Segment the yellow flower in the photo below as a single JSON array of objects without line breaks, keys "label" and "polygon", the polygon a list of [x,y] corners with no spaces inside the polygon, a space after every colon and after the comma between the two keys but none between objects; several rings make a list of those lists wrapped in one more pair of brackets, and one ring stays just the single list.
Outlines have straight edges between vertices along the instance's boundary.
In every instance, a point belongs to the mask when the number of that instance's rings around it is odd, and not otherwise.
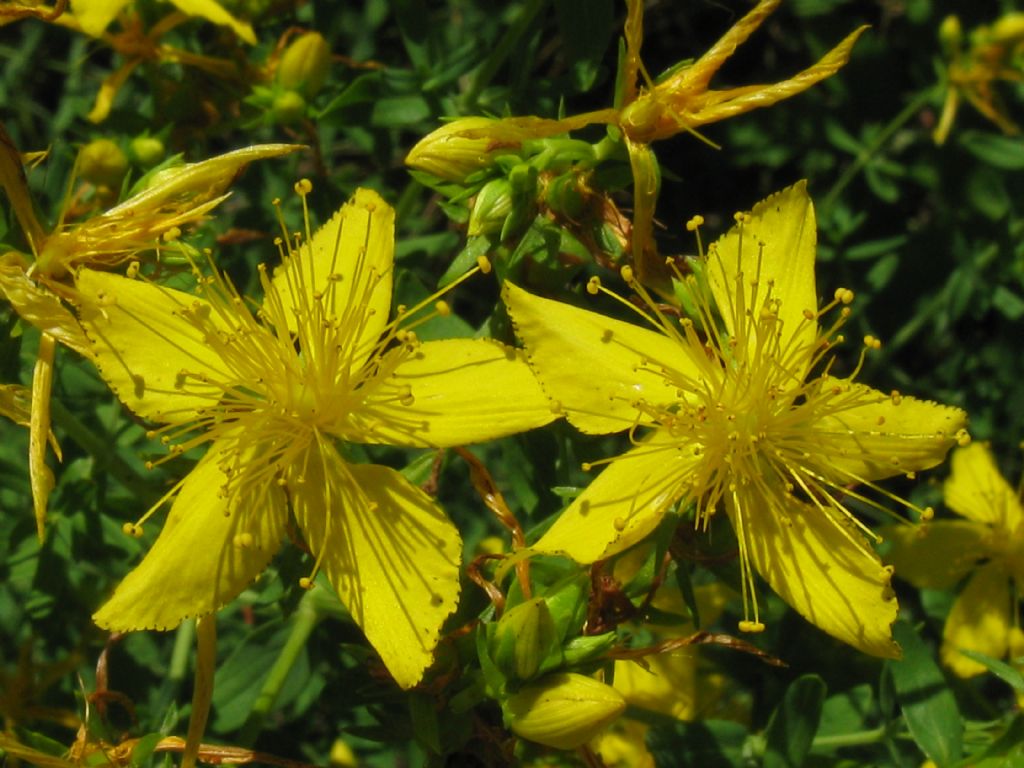
[{"label": "yellow flower", "polygon": [[976,651],[994,658],[1019,655],[1024,649],[1024,638],[1018,624],[1018,601],[1024,582],[1024,510],[1021,500],[1000,473],[988,447],[978,443],[955,451],[951,459],[952,473],[945,485],[945,500],[950,509],[967,519],[933,521],[919,527],[891,526],[881,531],[884,537],[892,541],[890,556],[898,575],[920,588],[950,589],[968,574],[972,574],[951,608],[944,627],[941,659],[958,675],[966,677],[985,672],[985,667],[960,653],[961,649]]},{"label": "yellow flower", "polygon": [[939,35],[948,61],[946,71],[947,88],[943,110],[933,134],[935,143],[940,145],[944,143],[952,127],[961,99],[965,99],[986,118],[998,126],[1004,133],[1012,135],[1019,133],[1019,127],[1012,119],[996,88],[998,82],[1017,83],[1024,82],[1024,12],[1006,13],[991,25],[978,27],[971,33],[969,45],[965,50],[960,22],[956,15],[948,16],[941,25]]},{"label": "yellow flower", "polygon": [[[344,445],[355,443],[437,448],[481,441],[542,425],[554,416],[519,352],[489,340],[454,340],[420,343],[405,322],[413,309],[390,322],[394,212],[377,194],[362,189],[321,229],[301,246],[288,245],[283,264],[271,275],[261,266],[262,306],[255,312],[222,276],[200,277],[196,295],[109,273],[81,271],[77,284],[84,298],[81,320],[94,344],[94,357],[105,380],[136,415],[167,426],[153,431],[175,456],[209,442],[208,451],[178,488],[164,529],[145,558],[94,617],[97,623],[110,630],[168,629],[187,616],[211,613],[230,600],[258,575],[281,544],[291,514],[332,585],[400,685],[414,686],[430,662],[442,624],[457,604],[461,547],[458,531],[432,499],[390,467],[349,462]],[[308,181],[295,186],[305,199]]]},{"label": "yellow flower", "polygon": [[[701,269],[707,286],[690,280],[698,318],[673,321],[624,268],[623,276],[645,300],[644,328],[532,295],[506,282],[503,296],[540,383],[573,425],[585,433],[600,434],[629,430],[633,449],[600,463],[609,464],[532,548],[539,553],[563,553],[584,564],[622,552],[649,534],[676,502],[694,506],[695,524],[701,530],[724,507],[738,539],[745,612],[741,630],[762,630],[754,588],[754,570],[801,615],[839,639],[876,656],[894,656],[899,652],[890,635],[897,608],[890,587],[890,578],[847,505],[849,499],[872,503],[854,487],[936,465],[962,434],[966,414],[957,409],[878,391],[835,374],[830,349],[837,343],[854,294],[842,288],[819,310],[814,277],[815,217],[803,182],[766,199],[709,249]],[[839,306],[839,317],[822,327],[818,321]],[[595,278],[590,292],[602,291]]]},{"label": "yellow flower", "polygon": [[55,480],[45,462],[45,448],[50,429],[49,403],[56,345],[61,344],[90,359],[92,350],[76,318],[61,300],[75,301],[76,292],[71,282],[77,269],[83,267],[113,268],[144,251],[157,249],[162,241],[176,237],[183,227],[200,221],[227,196],[223,191],[250,161],[282,155],[300,149],[300,145],[274,144],[249,146],[203,161],[165,169],[153,175],[144,189],[123,202],[83,222],[65,226],[65,209],[54,232],[46,233],[36,216],[19,154],[10,138],[0,125],[0,183],[8,197],[33,255],[11,251],[0,255],[0,297],[9,302],[20,318],[42,332],[33,377],[29,462],[34,511],[39,539],[44,538],[47,500]]},{"label": "yellow flower", "polygon": [[657,163],[648,143],[687,132],[697,135],[696,128],[771,105],[795,95],[837,72],[848,60],[854,44],[867,27],[857,28],[816,64],[786,80],[771,85],[755,85],[709,91],[709,82],[738,46],[744,42],[778,6],[782,0],[761,0],[700,58],[690,65],[681,66],[658,83],[652,83],[641,61],[643,0],[627,0],[627,15],[624,32],[626,47],[623,88],[616,107],[555,120],[532,117],[515,117],[499,119],[468,118],[445,125],[420,141],[405,159],[410,166],[451,180],[485,166],[490,158],[517,146],[525,140],[550,137],[598,123],[614,124],[621,131],[629,154],[634,184],[634,206],[632,248],[638,278],[643,282],[651,272],[661,270],[653,258],[653,220],[661,180]]}]

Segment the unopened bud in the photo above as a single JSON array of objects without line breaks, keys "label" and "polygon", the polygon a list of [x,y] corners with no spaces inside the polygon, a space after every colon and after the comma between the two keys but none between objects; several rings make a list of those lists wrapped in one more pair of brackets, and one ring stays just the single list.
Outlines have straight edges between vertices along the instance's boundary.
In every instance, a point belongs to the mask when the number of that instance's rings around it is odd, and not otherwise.
[{"label": "unopened bud", "polygon": [[118,145],[114,141],[107,139],[96,139],[83,146],[79,152],[78,159],[78,173],[85,180],[97,186],[103,186],[113,189],[119,187],[128,167],[128,158]]},{"label": "unopened bud", "polygon": [[991,25],[991,41],[1000,45],[1016,45],[1024,40],[1024,13],[1006,13]]},{"label": "unopened bud", "polygon": [[599,635],[575,637],[566,643],[563,648],[564,663],[568,666],[582,665],[594,661],[603,657],[613,648],[617,641],[617,636],[615,632],[609,632]]},{"label": "unopened bud", "polygon": [[947,59],[955,58],[961,48],[963,35],[960,19],[955,15],[949,15],[942,22],[939,27],[938,36],[940,44]]},{"label": "unopened bud", "polygon": [[549,609],[543,598],[537,597],[515,606],[507,611],[497,623],[491,645],[491,655],[495,663],[506,676],[522,681],[530,680],[537,675],[542,663],[548,655],[558,650],[555,628]]},{"label": "unopened bud", "polygon": [[626,702],[622,694],[610,686],[589,677],[573,673],[564,673],[549,676],[534,684],[525,687],[505,701],[503,708],[506,723],[513,732],[524,739],[559,749],[573,749],[582,745],[596,736],[625,711]]},{"label": "unopened bud", "polygon": [[420,140],[409,153],[405,161],[408,166],[448,181],[462,183],[472,174],[494,164],[498,156],[519,154],[523,142],[542,135],[530,128],[529,118],[499,119],[480,117],[467,117],[447,123]]},{"label": "unopened bud", "polygon": [[299,121],[306,115],[306,101],[299,92],[287,89],[274,98],[272,109],[272,114],[275,123],[287,126]]},{"label": "unopened bud", "polygon": [[512,213],[513,207],[512,192],[510,182],[505,178],[497,178],[484,185],[477,196],[470,216],[467,233],[470,236],[500,232],[504,225],[506,218]]},{"label": "unopened bud", "polygon": [[330,48],[324,37],[319,32],[307,32],[294,39],[285,50],[281,58],[276,71],[277,83],[285,90],[298,92],[307,98],[313,97],[322,89],[330,67]]},{"label": "unopened bud", "polygon": [[130,152],[135,161],[144,168],[148,168],[153,166],[163,160],[166,151],[163,142],[158,138],[147,136],[137,136],[130,144]]}]

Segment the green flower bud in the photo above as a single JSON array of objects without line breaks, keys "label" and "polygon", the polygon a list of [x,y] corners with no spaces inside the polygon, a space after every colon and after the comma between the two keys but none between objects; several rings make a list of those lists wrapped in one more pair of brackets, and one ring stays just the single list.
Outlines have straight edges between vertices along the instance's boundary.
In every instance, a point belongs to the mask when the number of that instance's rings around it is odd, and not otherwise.
[{"label": "green flower bud", "polygon": [[276,71],[276,80],[281,87],[289,91],[297,91],[307,98],[313,97],[322,89],[330,67],[330,49],[324,37],[319,32],[307,32],[294,39],[287,47],[282,55]]},{"label": "green flower bud", "polygon": [[306,101],[300,93],[292,90],[286,90],[275,97],[272,107],[272,115],[275,123],[286,126],[296,123],[306,115]]},{"label": "green flower bud", "polygon": [[165,147],[162,141],[156,137],[144,136],[139,136],[132,140],[129,147],[131,155],[140,166],[147,168],[151,167],[159,163],[165,157]]},{"label": "green flower bud", "polygon": [[522,681],[528,681],[537,675],[542,663],[558,646],[555,628],[548,607],[543,598],[538,597],[515,606],[507,611],[497,623],[490,649],[493,661],[506,676]]},{"label": "green flower bud", "polygon": [[471,236],[500,232],[507,217],[511,214],[513,207],[512,189],[509,180],[505,178],[498,178],[489,182],[482,187],[476,198],[470,216],[467,234]]},{"label": "green flower bud", "polygon": [[574,171],[554,178],[549,181],[545,189],[545,200],[549,208],[559,214],[576,222],[582,218],[585,208],[584,194],[579,176]]},{"label": "green flower bud", "polygon": [[963,36],[961,23],[958,17],[954,15],[949,15],[942,22],[939,28],[938,35],[939,41],[946,58],[954,58],[961,49]]},{"label": "green flower bud", "polygon": [[559,749],[575,749],[596,736],[625,711],[626,702],[621,693],[610,686],[586,676],[570,673],[550,675],[534,684],[525,687],[504,702],[503,710],[506,724],[517,735],[530,741]]},{"label": "green flower bud", "polygon": [[78,174],[87,181],[97,186],[103,186],[113,189],[119,187],[124,176],[128,169],[128,158],[122,150],[114,141],[107,139],[97,139],[87,144],[80,149],[78,157]]},{"label": "green flower bud", "polygon": [[1001,45],[1015,45],[1024,40],[1024,13],[1007,13],[994,22],[991,28],[991,38],[994,43]]},{"label": "green flower bud", "polygon": [[404,162],[413,169],[424,171],[444,180],[461,183],[473,173],[492,166],[497,157],[518,154],[524,141],[536,138],[536,133],[523,118],[518,120],[502,120],[480,117],[467,117],[447,123],[419,141],[408,154]]}]

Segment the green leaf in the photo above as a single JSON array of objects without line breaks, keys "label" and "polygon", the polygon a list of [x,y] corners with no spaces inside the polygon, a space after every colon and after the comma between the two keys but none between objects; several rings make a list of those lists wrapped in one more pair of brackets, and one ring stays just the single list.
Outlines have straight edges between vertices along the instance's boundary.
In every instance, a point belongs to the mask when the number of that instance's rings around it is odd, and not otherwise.
[{"label": "green leaf", "polygon": [[803,764],[819,724],[827,687],[818,675],[804,675],[790,684],[782,700],[773,713],[766,729],[766,750],[763,762],[764,768],[795,768]]},{"label": "green leaf", "polygon": [[892,678],[897,698],[912,736],[925,755],[940,767],[950,765],[962,756],[963,723],[954,698],[941,671],[933,659],[933,651],[920,638],[915,630],[905,620],[894,624],[894,637],[904,650],[903,660],[887,662]]},{"label": "green leaf", "polygon": [[146,763],[163,737],[162,733],[152,733],[141,737],[135,745],[131,752],[130,765],[134,768],[138,768]]},{"label": "green leaf", "polygon": [[1007,137],[980,131],[966,131],[958,135],[959,143],[978,159],[996,168],[1003,170],[1019,170],[1024,169],[1024,139]]},{"label": "green leaf", "polygon": [[730,768],[741,764],[743,746],[747,738],[747,729],[738,723],[720,720],[708,720],[699,722],[680,722],[671,726],[653,728],[646,737],[647,746],[654,759],[655,766],[699,766],[703,768]]},{"label": "green leaf", "polygon": [[1011,686],[1019,693],[1024,693],[1024,675],[1019,671],[1007,663],[998,660],[976,651],[961,649],[962,654],[986,667],[995,675]]}]

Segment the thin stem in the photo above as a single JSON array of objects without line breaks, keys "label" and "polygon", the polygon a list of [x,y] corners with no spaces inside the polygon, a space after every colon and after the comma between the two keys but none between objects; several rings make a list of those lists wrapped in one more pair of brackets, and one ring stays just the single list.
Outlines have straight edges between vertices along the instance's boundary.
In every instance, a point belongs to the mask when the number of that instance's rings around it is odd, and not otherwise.
[{"label": "thin stem", "polygon": [[936,88],[929,88],[919,93],[872,141],[858,153],[853,162],[843,173],[822,200],[819,206],[822,212],[828,211],[838,197],[843,191],[904,124],[929,102],[933,100],[936,92]]},{"label": "thin stem", "polygon": [[284,685],[289,674],[299,657],[320,618],[320,613],[316,610],[314,592],[319,588],[315,587],[306,593],[300,601],[294,616],[290,635],[275,662],[239,734],[238,743],[243,746],[250,746],[254,744]]},{"label": "thin stem", "polygon": [[831,749],[878,743],[887,736],[887,729],[884,725],[874,729],[849,733],[815,737],[812,742],[811,751]]},{"label": "thin stem", "polygon": [[194,619],[186,619],[179,626],[175,636],[168,672],[162,684],[154,711],[163,713],[175,698],[187,674],[191,648],[195,636],[196,624]]},{"label": "thin stem", "polygon": [[212,698],[216,657],[216,614],[210,614],[196,620],[197,650],[195,679],[189,725],[182,761],[181,768],[195,768],[197,757],[209,714]]}]

